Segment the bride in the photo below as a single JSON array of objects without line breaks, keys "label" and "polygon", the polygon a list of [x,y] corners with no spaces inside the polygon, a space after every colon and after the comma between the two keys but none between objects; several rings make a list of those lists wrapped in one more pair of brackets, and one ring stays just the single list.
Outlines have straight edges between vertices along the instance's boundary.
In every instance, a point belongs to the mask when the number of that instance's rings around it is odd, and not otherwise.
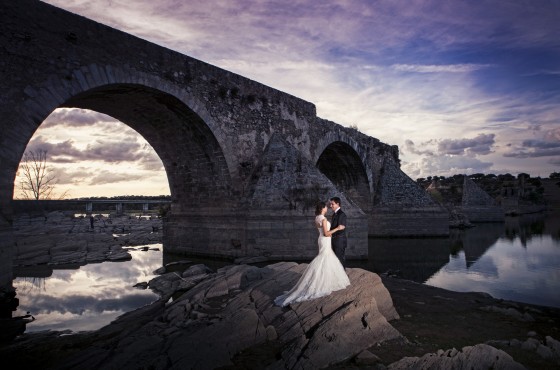
[{"label": "bride", "polygon": [[331,248],[331,235],[335,232],[344,229],[343,225],[339,226],[333,230],[329,230],[331,224],[326,218],[327,207],[325,202],[319,202],[316,207],[315,214],[316,214],[315,225],[319,232],[318,243],[319,253],[309,264],[296,284],[291,290],[278,297],[274,300],[275,304],[283,307],[293,303],[309,300],[329,295],[331,292],[343,289],[350,285],[350,281],[342,265]]}]

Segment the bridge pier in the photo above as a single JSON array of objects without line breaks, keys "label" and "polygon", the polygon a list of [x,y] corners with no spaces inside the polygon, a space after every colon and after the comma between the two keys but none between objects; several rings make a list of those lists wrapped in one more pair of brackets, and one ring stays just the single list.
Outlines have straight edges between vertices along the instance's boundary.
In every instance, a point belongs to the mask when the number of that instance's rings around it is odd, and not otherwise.
[{"label": "bridge pier", "polygon": [[[208,214],[202,217],[191,214],[173,215],[164,219],[163,228],[163,242],[165,250],[174,253],[180,254],[235,258],[247,256],[264,256],[271,260],[310,260],[317,255],[318,247],[318,231],[313,225],[314,215],[291,212],[287,210],[280,212],[272,210],[251,211],[247,216],[234,215],[224,216],[223,212],[212,215]],[[351,212],[348,218],[348,247],[346,251],[346,258],[350,260],[362,260],[368,258],[368,234],[366,217],[362,214],[356,215]]]},{"label": "bridge pier", "polygon": [[16,246],[12,226],[5,218],[6,214],[0,214],[0,288],[8,289],[9,291],[12,286],[13,274],[13,258]]}]

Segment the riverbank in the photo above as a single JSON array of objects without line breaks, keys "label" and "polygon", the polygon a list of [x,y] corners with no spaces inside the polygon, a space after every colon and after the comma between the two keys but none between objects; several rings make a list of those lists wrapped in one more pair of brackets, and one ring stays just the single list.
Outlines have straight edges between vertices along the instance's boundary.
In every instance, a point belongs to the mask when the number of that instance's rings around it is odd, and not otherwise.
[{"label": "riverbank", "polygon": [[486,343],[507,353],[517,362],[529,369],[558,369],[560,365],[560,348],[557,348],[556,359],[542,357],[548,355],[548,351],[537,346],[545,344],[547,336],[560,340],[560,309],[533,305],[496,299],[485,293],[465,293],[455,292],[410,281],[391,277],[383,277],[383,282],[389,291],[400,318],[391,323],[408,341],[390,341],[375,348],[375,353],[386,363],[391,363],[407,356],[421,356],[427,353],[435,353],[441,349],[461,348],[482,343]]}]

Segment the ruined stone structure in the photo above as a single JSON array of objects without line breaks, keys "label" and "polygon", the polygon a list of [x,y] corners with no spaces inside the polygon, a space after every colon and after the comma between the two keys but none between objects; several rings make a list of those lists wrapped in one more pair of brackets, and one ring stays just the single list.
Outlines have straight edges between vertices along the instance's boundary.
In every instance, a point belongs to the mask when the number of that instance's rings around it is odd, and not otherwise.
[{"label": "ruined stone structure", "polygon": [[75,107],[93,110],[112,116],[133,128],[149,142],[163,162],[171,189],[172,207],[165,225],[165,248],[173,251],[225,256],[267,255],[271,258],[309,258],[316,253],[316,232],[311,226],[314,201],[337,195],[343,199],[343,206],[349,217],[349,258],[367,258],[367,235],[444,235],[448,233],[447,213],[399,169],[398,149],[357,131],[317,117],[313,104],[243,77],[36,0],[19,0],[0,2],[0,228],[7,236],[1,238],[1,261],[10,250],[9,232],[13,211],[11,204],[16,171],[27,144],[35,131],[47,116],[59,107]]},{"label": "ruined stone structure", "polygon": [[463,189],[463,193],[461,209],[471,222],[504,222],[504,212],[501,206],[497,204],[496,200],[483,190],[470,179],[466,176],[464,176]]}]

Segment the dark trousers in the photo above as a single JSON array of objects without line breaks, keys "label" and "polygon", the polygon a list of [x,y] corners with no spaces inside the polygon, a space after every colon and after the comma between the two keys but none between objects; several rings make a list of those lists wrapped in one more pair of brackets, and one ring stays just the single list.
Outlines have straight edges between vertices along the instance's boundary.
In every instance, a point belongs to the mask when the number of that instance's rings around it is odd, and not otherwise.
[{"label": "dark trousers", "polygon": [[345,258],[345,252],[347,245],[347,239],[346,235],[340,235],[342,236],[334,237],[332,239],[332,248],[335,254],[340,261],[343,266],[344,266]]}]

